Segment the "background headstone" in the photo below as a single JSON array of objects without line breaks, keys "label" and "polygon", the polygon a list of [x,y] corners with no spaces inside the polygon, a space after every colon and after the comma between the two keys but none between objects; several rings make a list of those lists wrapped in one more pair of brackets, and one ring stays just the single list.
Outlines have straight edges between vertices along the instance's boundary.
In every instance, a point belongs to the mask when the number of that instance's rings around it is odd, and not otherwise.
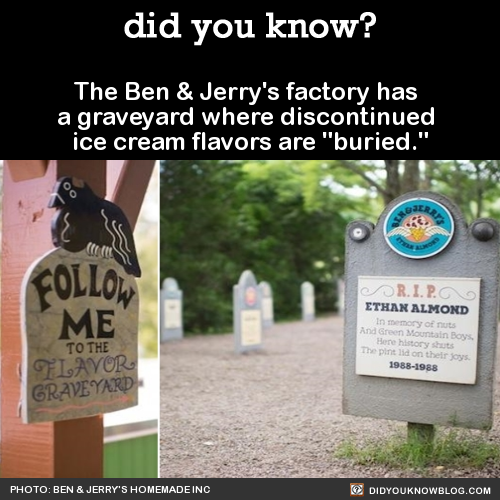
[{"label": "background headstone", "polygon": [[303,321],[308,322],[315,320],[315,293],[314,286],[309,282],[304,282],[301,286],[301,293],[302,315]]},{"label": "background headstone", "polygon": [[161,334],[161,343],[171,340],[183,339],[183,293],[179,288],[177,281],[172,278],[166,278],[163,283],[160,300],[161,305],[160,310]]},{"label": "background headstone", "polygon": [[262,310],[261,293],[254,275],[249,269],[243,272],[237,285],[234,286],[233,293],[234,332],[235,340],[235,349],[237,353],[242,353],[262,348],[262,337],[263,329]]},{"label": "background headstone", "polygon": [[499,224],[492,219],[480,219],[468,226],[458,208],[448,199],[434,193],[420,191],[407,194],[392,202],[383,212],[376,226],[367,222],[357,221],[348,225],[346,239],[346,300],[343,384],[343,410],[345,414],[402,421],[416,424],[449,425],[482,429],[491,427],[493,416],[493,398],[498,316],[499,249]]},{"label": "background headstone", "polygon": [[271,286],[266,282],[260,282],[259,286],[261,293],[262,303],[263,325],[264,328],[271,328],[274,324],[274,312],[273,295]]}]

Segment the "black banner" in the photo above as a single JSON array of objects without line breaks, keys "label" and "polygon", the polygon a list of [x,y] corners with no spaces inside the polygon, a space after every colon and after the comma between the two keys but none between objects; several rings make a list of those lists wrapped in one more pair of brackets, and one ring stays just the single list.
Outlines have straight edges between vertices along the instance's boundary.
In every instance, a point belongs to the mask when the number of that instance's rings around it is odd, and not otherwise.
[{"label": "black banner", "polygon": [[497,497],[500,490],[498,483],[484,479],[358,479],[335,479],[155,479],[38,479],[5,479],[0,482],[0,492],[3,498],[13,498],[20,495],[45,495],[64,494],[91,495],[159,495],[207,497],[213,499],[234,499],[244,494],[247,499],[257,495],[266,497],[321,498],[333,498],[337,499],[363,497],[381,498],[394,496],[412,498],[450,496]]},{"label": "black banner", "polygon": [[[336,4],[280,9],[269,6],[263,9],[188,8],[172,3],[109,10],[80,5],[77,15],[45,7],[38,13],[33,9],[21,11],[23,42],[30,49],[24,55],[13,49],[20,35],[18,22],[7,23],[3,30],[6,46],[2,68],[4,150],[55,150],[68,153],[127,152],[164,155],[201,153],[206,158],[227,153],[271,153],[275,156],[293,153],[429,153],[440,151],[468,152],[480,145],[484,153],[495,144],[496,81],[489,68],[494,63],[482,46],[489,31],[484,24],[497,18],[481,10],[481,19],[475,21],[473,11],[438,13],[418,4],[410,12],[370,5]],[[467,37],[460,29],[465,25],[481,26],[481,32]]]}]

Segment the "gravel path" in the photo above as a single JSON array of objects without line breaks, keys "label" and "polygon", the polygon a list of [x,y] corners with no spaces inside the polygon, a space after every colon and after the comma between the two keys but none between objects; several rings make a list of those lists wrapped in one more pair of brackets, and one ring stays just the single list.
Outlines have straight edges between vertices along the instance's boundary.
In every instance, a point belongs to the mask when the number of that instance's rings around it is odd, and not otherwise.
[{"label": "gravel path", "polygon": [[[233,335],[198,336],[161,344],[161,393],[160,476],[167,478],[344,478],[423,477],[414,471],[389,469],[378,466],[360,466],[334,456],[335,448],[349,437],[362,444],[363,436],[382,437],[406,431],[406,423],[347,416],[342,414],[342,365],[343,321],[340,317],[321,318],[312,323],[299,322],[279,324],[265,331],[264,350],[241,355],[234,353]],[[500,477],[500,467],[480,470],[429,470],[424,475],[436,477]],[[494,427],[488,436],[500,445],[499,406],[497,402]]]}]

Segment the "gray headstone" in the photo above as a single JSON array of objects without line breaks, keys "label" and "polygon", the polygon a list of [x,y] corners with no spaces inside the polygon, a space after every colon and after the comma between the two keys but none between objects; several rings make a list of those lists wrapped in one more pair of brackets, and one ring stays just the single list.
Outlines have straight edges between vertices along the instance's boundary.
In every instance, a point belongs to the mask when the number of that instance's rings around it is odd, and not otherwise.
[{"label": "gray headstone", "polygon": [[161,333],[161,343],[171,340],[183,339],[183,293],[179,288],[177,281],[172,278],[166,278],[163,283],[160,299],[161,306],[160,311]]},{"label": "gray headstone", "polygon": [[315,320],[315,293],[314,286],[309,282],[304,282],[301,286],[301,293],[302,315],[303,321],[308,322]]},{"label": "gray headstone", "polygon": [[234,286],[233,293],[234,334],[235,338],[235,349],[237,353],[242,353],[262,348],[262,340],[263,324],[262,315],[261,294],[254,275],[250,270],[245,270],[241,276],[238,284]]},{"label": "gray headstone", "polygon": [[338,310],[338,315],[340,316],[344,316],[345,304],[345,282],[343,278],[339,278],[337,281],[337,294],[338,300],[337,304]]},{"label": "gray headstone", "polygon": [[274,325],[274,312],[273,295],[271,286],[266,282],[264,281],[259,284],[259,287],[261,292],[262,304],[263,326],[265,329],[270,328]]},{"label": "gray headstone", "polygon": [[383,212],[376,226],[364,221],[353,222],[347,227],[346,244],[346,302],[343,383],[343,410],[345,414],[434,425],[451,425],[482,429],[491,427],[493,418],[493,397],[497,336],[499,264],[499,224],[491,219],[480,219],[468,226],[458,208],[448,199],[435,193],[419,191],[404,195],[391,203]]}]

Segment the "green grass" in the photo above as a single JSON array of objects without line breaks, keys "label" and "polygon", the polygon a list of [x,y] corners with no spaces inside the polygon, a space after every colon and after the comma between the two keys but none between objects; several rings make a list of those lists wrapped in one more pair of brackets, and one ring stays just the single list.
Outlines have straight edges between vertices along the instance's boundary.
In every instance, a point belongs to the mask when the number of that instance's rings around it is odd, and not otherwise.
[{"label": "green grass", "polygon": [[500,465],[500,447],[496,444],[489,441],[487,432],[453,429],[438,429],[433,442],[425,442],[413,436],[401,433],[384,440],[368,442],[361,446],[352,441],[344,441],[334,454],[338,458],[343,458],[351,460],[360,465],[380,465],[397,469],[422,469],[433,467],[457,468],[461,467],[481,469],[488,464]]}]

